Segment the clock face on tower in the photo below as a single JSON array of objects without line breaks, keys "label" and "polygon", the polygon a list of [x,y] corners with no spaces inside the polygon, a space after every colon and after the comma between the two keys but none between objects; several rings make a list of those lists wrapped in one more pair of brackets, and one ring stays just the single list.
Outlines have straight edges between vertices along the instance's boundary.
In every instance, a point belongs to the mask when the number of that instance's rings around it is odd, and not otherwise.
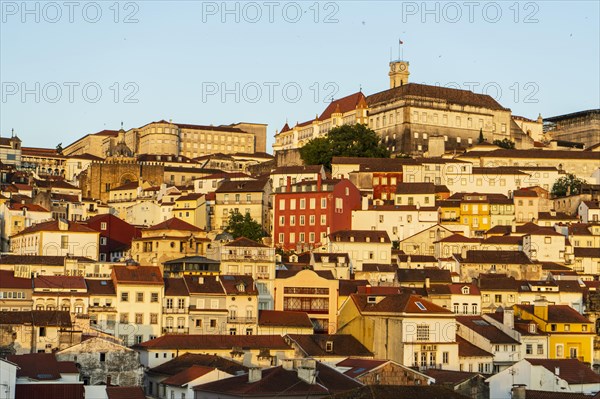
[{"label": "clock face on tower", "polygon": [[400,64],[399,66],[399,70],[402,71],[406,70],[406,65],[404,64]]}]

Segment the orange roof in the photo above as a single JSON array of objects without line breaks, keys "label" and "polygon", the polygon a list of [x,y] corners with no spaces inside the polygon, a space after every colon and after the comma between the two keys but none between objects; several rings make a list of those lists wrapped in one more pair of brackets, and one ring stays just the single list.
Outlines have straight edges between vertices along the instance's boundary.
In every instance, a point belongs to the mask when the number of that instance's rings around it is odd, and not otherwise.
[{"label": "orange roof", "polygon": [[186,222],[180,219],[174,217],[156,225],[150,227],[145,230],[168,230],[199,231],[203,230]]},{"label": "orange roof", "polygon": [[216,369],[212,367],[207,367],[198,365],[194,365],[162,381],[161,383],[166,385],[179,386],[187,385],[188,383],[209,373]]},{"label": "orange roof", "polygon": [[163,281],[159,266],[113,266],[113,275],[117,284],[142,284],[163,285]]},{"label": "orange roof", "polygon": [[42,231],[49,232],[47,231],[58,232],[63,231],[73,233],[97,233],[96,231],[82,224],[74,222],[65,222],[69,225],[67,230],[61,230],[59,227],[59,221],[55,220],[50,220],[50,221],[38,223],[25,229],[19,233],[15,234],[13,237],[29,234],[36,232]]}]

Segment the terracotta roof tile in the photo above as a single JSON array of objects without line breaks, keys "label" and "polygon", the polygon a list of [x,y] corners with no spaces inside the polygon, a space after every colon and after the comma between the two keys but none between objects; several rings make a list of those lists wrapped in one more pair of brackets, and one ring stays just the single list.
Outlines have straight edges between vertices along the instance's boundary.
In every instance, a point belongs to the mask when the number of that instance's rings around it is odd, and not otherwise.
[{"label": "terracotta roof tile", "polygon": [[141,349],[152,350],[164,349],[179,350],[203,350],[230,349],[234,347],[239,347],[253,349],[257,349],[268,348],[272,350],[287,350],[291,348],[280,335],[164,335],[155,339],[144,342],[135,346]]},{"label": "terracotta roof tile", "polygon": [[459,353],[459,357],[493,357],[494,355],[480,348],[468,341],[457,335],[456,338],[456,342],[458,343]]},{"label": "terracotta roof tile", "polygon": [[182,278],[164,278],[164,296],[189,296],[189,292],[185,280]]},{"label": "terracotta roof tile", "polygon": [[110,295],[108,296],[116,295],[116,291],[112,280],[108,279],[101,280],[91,279],[87,279],[85,280],[87,287],[88,293],[91,295]]},{"label": "terracotta roof tile", "polygon": [[110,386],[106,388],[107,398],[110,399],[145,399],[146,397],[142,388],[137,386],[135,387],[120,387],[122,386],[116,387]]},{"label": "terracotta roof tile", "polygon": [[400,294],[384,295],[382,298],[376,297],[377,302],[370,302],[368,298],[374,296],[367,294],[352,294],[351,298],[362,313],[378,312],[382,312],[404,314],[453,314],[447,309],[437,305],[420,296],[409,293],[402,293]]},{"label": "terracotta roof tile", "polygon": [[241,372],[247,372],[248,368],[239,363],[233,361],[216,355],[204,354],[198,354],[186,353],[177,357],[149,370],[149,373],[153,374],[166,375],[172,376],[184,371],[190,367],[195,366],[200,366],[217,369],[232,375]]},{"label": "terracotta roof tile", "polygon": [[82,289],[87,290],[85,279],[81,276],[55,276],[44,275],[34,278],[33,281],[34,289],[58,289],[58,288],[66,290],[77,289]]},{"label": "terracotta roof tile", "polygon": [[14,277],[14,271],[10,270],[0,270],[0,289],[27,289],[32,290],[32,280],[29,278]]},{"label": "terracotta roof tile", "polygon": [[571,384],[596,384],[600,383],[600,375],[596,373],[587,365],[576,359],[526,359],[526,361],[533,365],[542,366],[554,374],[557,367],[559,370],[559,377]]},{"label": "terracotta roof tile", "polygon": [[312,328],[313,325],[306,312],[287,311],[265,310],[259,310],[258,326],[270,326],[297,327],[308,328]]},{"label": "terracotta roof tile", "polygon": [[509,344],[520,345],[521,343],[508,335],[484,319],[480,316],[457,316],[455,321],[465,327],[458,327],[461,328],[467,328],[474,331],[488,340],[493,344]]},{"label": "terracotta roof tile", "polygon": [[163,285],[163,281],[159,266],[118,266],[114,265],[112,271],[117,284],[142,284]]},{"label": "terracotta roof tile", "polygon": [[174,217],[165,221],[150,227],[146,229],[151,231],[162,230],[168,230],[191,231],[201,231],[203,230],[175,217]]},{"label": "terracotta roof tile", "polygon": [[193,365],[188,368],[172,376],[167,378],[160,383],[166,385],[179,386],[185,386],[190,382],[207,374],[217,369],[214,368],[198,365]]},{"label": "terracotta roof tile", "polygon": [[[348,334],[337,334],[333,335],[327,334],[315,334],[311,335],[291,334],[284,336],[288,342],[296,345],[308,357],[346,357],[350,356],[367,357],[371,357],[374,355],[367,348],[354,337]],[[327,342],[333,343],[332,350],[327,351]]]},{"label": "terracotta roof tile", "polygon": [[255,247],[268,248],[268,246],[257,242],[253,240],[249,239],[245,237],[240,237],[224,245],[226,247]]},{"label": "terracotta roof tile", "polygon": [[[592,323],[589,319],[582,315],[574,309],[567,305],[548,305],[548,322],[561,323]],[[523,310],[530,314],[534,314],[534,305],[524,305],[520,304],[518,305],[514,305],[518,308]]]},{"label": "terracotta roof tile", "polygon": [[383,243],[391,243],[389,236],[386,231],[382,230],[339,230],[335,232],[330,234],[331,241],[335,243],[336,241],[343,242],[360,242]]}]

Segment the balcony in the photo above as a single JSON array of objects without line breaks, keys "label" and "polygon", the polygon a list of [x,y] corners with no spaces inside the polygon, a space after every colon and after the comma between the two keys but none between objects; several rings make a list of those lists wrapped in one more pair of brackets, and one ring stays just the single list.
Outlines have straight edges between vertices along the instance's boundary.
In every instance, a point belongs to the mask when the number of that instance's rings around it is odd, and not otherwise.
[{"label": "balcony", "polygon": [[163,307],[163,313],[166,314],[187,314],[188,312],[188,308],[175,308]]},{"label": "balcony", "polygon": [[270,277],[269,273],[257,273],[256,276],[257,279],[269,279]]},{"label": "balcony", "polygon": [[228,317],[227,319],[227,323],[232,324],[256,324],[257,320],[255,317]]},{"label": "balcony", "polygon": [[189,334],[189,328],[181,327],[163,327],[162,329],[162,333],[165,334]]},{"label": "balcony", "polygon": [[243,254],[221,254],[221,261],[238,261],[251,262],[249,261],[256,262],[274,262],[274,256],[263,255]]},{"label": "balcony", "polygon": [[98,306],[94,305],[88,307],[88,311],[89,313],[106,312],[116,312],[116,307],[110,306]]}]

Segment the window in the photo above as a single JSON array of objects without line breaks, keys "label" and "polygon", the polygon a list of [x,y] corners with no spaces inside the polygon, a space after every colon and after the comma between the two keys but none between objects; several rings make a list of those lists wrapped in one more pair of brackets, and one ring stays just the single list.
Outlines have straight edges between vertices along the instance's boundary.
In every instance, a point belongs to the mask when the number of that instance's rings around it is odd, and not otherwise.
[{"label": "window", "polygon": [[543,344],[538,344],[537,347],[537,354],[539,355],[543,355],[544,353],[544,349]]},{"label": "window", "polygon": [[128,292],[122,292],[121,295],[121,301],[124,302],[128,302],[129,298]]},{"label": "window", "polygon": [[544,240],[545,244],[551,244],[552,240],[551,241],[551,237],[545,237]]},{"label": "window", "polygon": [[66,235],[62,235],[61,238],[61,249],[68,249],[68,236]]},{"label": "window", "polygon": [[443,362],[444,364],[448,364],[449,362],[449,352],[443,352]]},{"label": "window", "polygon": [[150,324],[158,324],[158,314],[155,313],[151,313],[150,316]]},{"label": "window", "polygon": [[496,294],[495,297],[495,302],[498,303],[502,302],[502,295],[500,294]]},{"label": "window", "polygon": [[531,344],[527,344],[526,347],[526,354],[529,355],[533,354],[533,345]]},{"label": "window", "polygon": [[285,210],[285,199],[280,199],[279,202],[279,209],[281,210]]},{"label": "window", "polygon": [[306,205],[306,201],[303,197],[301,200],[300,198],[299,204],[299,208],[301,209],[305,209]]},{"label": "window", "polygon": [[423,324],[421,325],[417,325],[417,335],[416,340],[419,341],[428,341],[429,339],[429,325]]},{"label": "window", "polygon": [[321,201],[321,209],[326,209],[327,205],[327,200],[326,198],[322,198]]},{"label": "window", "polygon": [[562,344],[557,344],[556,347],[556,358],[563,358],[564,356],[564,348]]},{"label": "window", "polygon": [[106,230],[107,228],[107,223],[105,222],[101,222],[101,230]]},{"label": "window", "polygon": [[564,330],[565,332],[569,332],[570,330],[570,324],[565,324],[564,326]]},{"label": "window", "polygon": [[107,238],[105,237],[100,237],[100,245],[104,246],[107,245]]},{"label": "window", "polygon": [[128,313],[121,313],[120,316],[120,323],[125,324],[129,323],[129,317]]},{"label": "window", "polygon": [[151,302],[155,303],[158,302],[158,293],[151,293]]},{"label": "window", "polygon": [[143,292],[140,292],[136,293],[136,302],[144,302],[144,294]]},{"label": "window", "polygon": [[136,313],[135,316],[135,323],[138,324],[143,324],[143,314],[141,313]]},{"label": "window", "polygon": [[102,352],[100,353],[99,354],[99,358],[100,362],[105,362],[106,358],[106,353]]}]

